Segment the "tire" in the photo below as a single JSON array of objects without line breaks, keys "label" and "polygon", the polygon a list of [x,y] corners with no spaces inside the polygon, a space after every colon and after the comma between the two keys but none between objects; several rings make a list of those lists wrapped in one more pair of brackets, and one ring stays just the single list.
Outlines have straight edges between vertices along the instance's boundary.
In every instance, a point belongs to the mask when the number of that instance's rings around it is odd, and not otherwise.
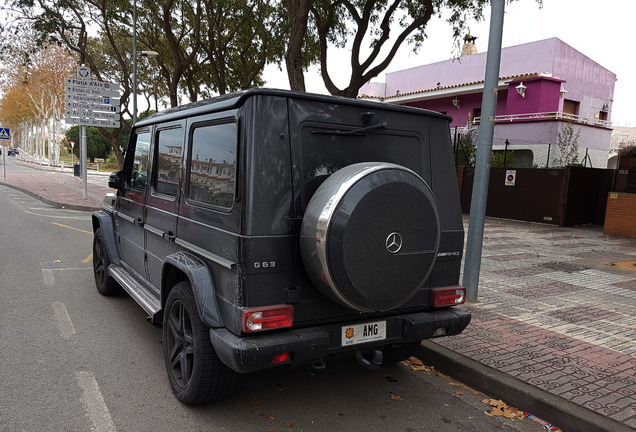
[{"label": "tire", "polygon": [[102,230],[100,227],[94,232],[93,247],[93,266],[96,288],[101,295],[110,296],[120,294],[122,290],[118,283],[108,274],[108,268],[111,264]]},{"label": "tire", "polygon": [[388,346],[382,350],[383,354],[383,365],[390,365],[398,363],[405,360],[409,358],[414,354],[416,349],[421,345],[421,341],[412,342],[403,344]]},{"label": "tire", "polygon": [[187,405],[200,405],[220,400],[230,394],[234,389],[237,379],[237,374],[221,362],[210,341],[209,328],[200,318],[192,290],[189,281],[183,281],[174,286],[168,297],[164,311],[163,329],[164,347],[164,357],[168,376],[173,392],[178,400]]},{"label": "tire", "polygon": [[380,312],[397,308],[413,297],[424,285],[434,265],[440,243],[440,221],[435,198],[429,186],[418,174],[402,166],[386,163],[359,163],[342,168],[324,181],[313,195],[306,208],[301,229],[300,245],[303,262],[314,285],[326,296],[337,303],[359,312]]}]

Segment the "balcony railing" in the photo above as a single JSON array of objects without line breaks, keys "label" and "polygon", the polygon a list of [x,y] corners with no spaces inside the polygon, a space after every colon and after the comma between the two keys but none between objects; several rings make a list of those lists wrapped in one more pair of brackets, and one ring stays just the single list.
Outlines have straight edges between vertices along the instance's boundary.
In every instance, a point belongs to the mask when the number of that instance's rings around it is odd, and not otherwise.
[{"label": "balcony railing", "polygon": [[[539,121],[550,120],[562,120],[571,121],[580,124],[610,128],[613,122],[609,121],[589,118],[577,115],[560,112],[544,112],[542,113],[526,113],[522,114],[500,115],[495,117],[495,123]],[[473,125],[479,125],[481,118],[479,117],[475,117],[472,122]]]}]

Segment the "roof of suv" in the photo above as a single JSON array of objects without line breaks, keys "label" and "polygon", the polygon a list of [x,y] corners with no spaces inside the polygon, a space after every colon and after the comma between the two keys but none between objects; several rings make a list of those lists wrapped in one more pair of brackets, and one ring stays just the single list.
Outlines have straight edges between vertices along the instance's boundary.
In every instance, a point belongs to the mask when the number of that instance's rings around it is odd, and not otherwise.
[{"label": "roof of suv", "polygon": [[159,112],[142,120],[137,122],[135,126],[143,126],[153,124],[159,121],[167,121],[214,112],[237,108],[243,105],[248,98],[257,95],[266,95],[287,97],[333,103],[334,99],[339,99],[344,103],[357,106],[370,108],[420,113],[425,111],[429,114],[447,119],[451,119],[443,114],[418,108],[396,105],[364,100],[335,96],[276,89],[258,88],[253,89],[244,90],[199,101],[186,104]]}]

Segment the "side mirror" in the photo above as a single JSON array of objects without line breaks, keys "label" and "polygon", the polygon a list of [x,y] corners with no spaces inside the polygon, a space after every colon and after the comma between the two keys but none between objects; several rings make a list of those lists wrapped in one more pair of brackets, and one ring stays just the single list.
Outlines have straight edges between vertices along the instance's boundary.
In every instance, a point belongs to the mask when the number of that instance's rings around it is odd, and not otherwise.
[{"label": "side mirror", "polygon": [[109,188],[119,189],[124,187],[124,181],[123,172],[121,171],[117,171],[112,173],[109,177],[108,184]]}]

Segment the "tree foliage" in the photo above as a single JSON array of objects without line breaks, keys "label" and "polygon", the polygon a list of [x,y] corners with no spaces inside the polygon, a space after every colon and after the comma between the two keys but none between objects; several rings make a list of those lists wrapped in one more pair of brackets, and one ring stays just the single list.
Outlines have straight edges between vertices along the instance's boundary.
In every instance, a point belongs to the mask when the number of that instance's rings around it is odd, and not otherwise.
[{"label": "tree foliage", "polygon": [[[87,126],[86,129],[86,148],[87,156],[91,162],[94,162],[95,158],[106,158],[109,154],[111,147],[109,142],[104,135],[100,133],[99,128]],[[70,153],[71,150],[79,159],[80,126],[73,126],[65,132],[65,144]],[[70,144],[72,140],[76,145],[72,148]]]},{"label": "tree foliage", "polygon": [[561,167],[578,164],[579,151],[578,140],[580,136],[580,129],[575,131],[573,124],[569,122],[560,128],[557,134],[557,146],[559,153],[558,157],[556,161],[556,166]]},{"label": "tree foliage", "polygon": [[[426,27],[432,17],[439,15],[444,11],[450,12],[448,20],[453,29],[454,37],[458,40],[465,30],[469,19],[482,20],[484,8],[491,2],[485,0],[289,0],[290,32],[288,38],[288,47],[285,56],[291,89],[304,90],[303,66],[317,59],[326,88],[331,94],[352,97],[356,97],[361,86],[384,71],[390,64],[401,46],[406,43],[417,53],[427,36]],[[341,48],[348,47],[351,53],[349,64],[350,71],[349,80],[344,87],[338,87],[329,69],[331,62],[329,54],[332,47]],[[337,67],[338,76],[343,75],[342,67]],[[304,36],[301,29],[306,29]]]}]

